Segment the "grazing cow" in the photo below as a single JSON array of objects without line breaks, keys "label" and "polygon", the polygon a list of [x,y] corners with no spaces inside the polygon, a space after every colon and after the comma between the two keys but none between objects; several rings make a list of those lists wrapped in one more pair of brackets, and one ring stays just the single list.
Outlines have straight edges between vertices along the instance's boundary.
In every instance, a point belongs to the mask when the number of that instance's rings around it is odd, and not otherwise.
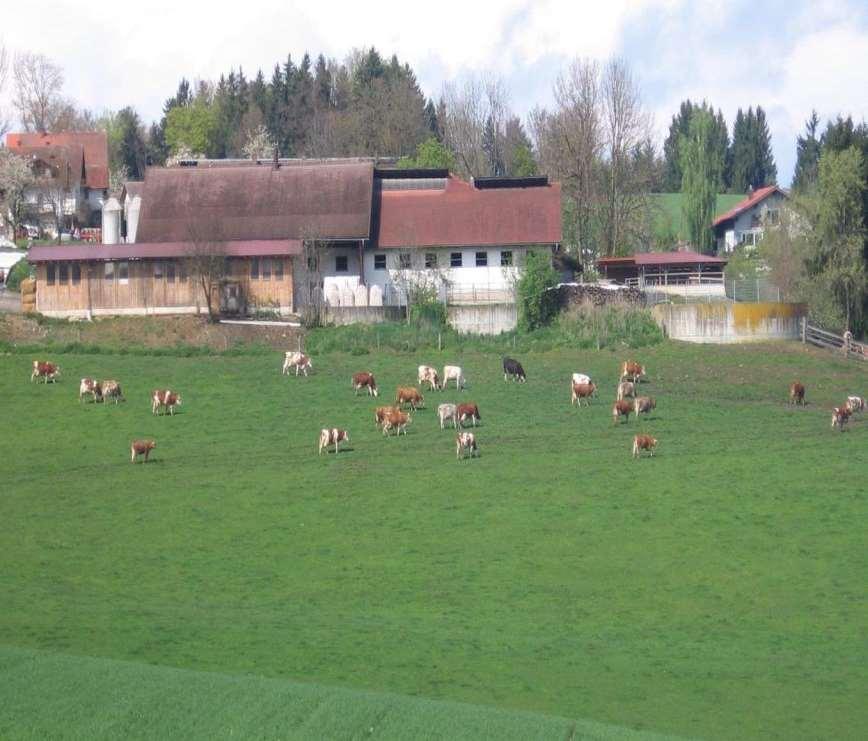
[{"label": "grazing cow", "polygon": [[152,393],[152,413],[157,414],[162,409],[163,414],[168,413],[174,416],[175,407],[182,404],[181,396],[168,389],[163,390],[154,390]]},{"label": "grazing cow", "polygon": [[393,412],[397,411],[401,411],[398,407],[390,406],[382,406],[376,408],[374,416],[376,425],[378,426],[382,425],[387,415]]},{"label": "grazing cow", "polygon": [[300,371],[303,372],[305,377],[309,376],[307,371],[312,370],[312,363],[310,357],[303,353],[297,352],[289,351],[285,353],[285,358],[282,370],[282,374],[286,375],[292,367],[295,369],[295,375],[298,376]]},{"label": "grazing cow", "polygon": [[626,400],[615,401],[612,410],[613,424],[617,424],[622,416],[627,422],[629,422],[629,416],[634,410],[634,405]]},{"label": "grazing cow", "polygon": [[33,362],[33,368],[31,376],[31,382],[42,378],[44,383],[55,382],[60,373],[60,367],[52,363],[35,360]]},{"label": "grazing cow", "polygon": [[369,396],[378,397],[378,390],[376,382],[372,373],[368,372],[361,372],[353,374],[351,384],[355,391],[356,396],[361,389],[367,389]]},{"label": "grazing cow", "polygon": [[151,439],[147,440],[135,440],[131,442],[130,450],[131,456],[131,463],[135,464],[138,456],[143,455],[144,457],[144,463],[148,463],[149,454],[156,446],[156,441]]},{"label": "grazing cow", "polygon": [[102,388],[102,392],[103,400],[110,398],[113,399],[116,405],[119,401],[125,401],[120,385],[116,380],[105,380],[101,382]]},{"label": "grazing cow", "polygon": [[866,402],[864,398],[857,396],[848,396],[846,404],[851,413],[860,412],[864,411],[866,407]]},{"label": "grazing cow", "polygon": [[790,393],[789,402],[791,404],[805,405],[805,386],[799,382],[796,381],[791,384],[789,392]]},{"label": "grazing cow", "polygon": [[647,414],[656,408],[656,400],[652,397],[639,397],[634,400],[634,413],[637,420],[640,413]]},{"label": "grazing cow", "polygon": [[517,361],[508,357],[504,357],[502,362],[503,364],[504,378],[505,382],[511,378],[516,381],[526,382],[526,374],[521,364]]},{"label": "grazing cow", "polygon": [[446,421],[451,420],[454,428],[457,429],[458,425],[457,409],[455,404],[449,403],[439,404],[437,410],[441,430],[445,428]]},{"label": "grazing cow", "polygon": [[396,394],[396,398],[395,403],[400,409],[405,403],[409,403],[411,408],[415,411],[420,406],[424,406],[424,398],[417,388],[409,387],[398,387]]},{"label": "grazing cow", "polygon": [[396,436],[402,433],[407,435],[406,426],[412,422],[412,418],[406,412],[399,410],[395,410],[385,416],[383,424],[383,433],[386,437],[390,431],[394,429]]},{"label": "grazing cow", "polygon": [[624,361],[621,371],[620,380],[626,380],[634,382],[638,382],[646,374],[645,367],[633,361]]},{"label": "grazing cow", "polygon": [[339,451],[339,444],[343,441],[349,442],[348,431],[336,428],[322,429],[319,438],[319,454],[321,455],[324,449],[327,449],[329,445],[334,445],[336,455]]},{"label": "grazing cow", "polygon": [[842,433],[852,413],[847,405],[845,404],[838,407],[833,408],[833,414],[831,428],[834,429],[838,427]]},{"label": "grazing cow", "polygon": [[635,396],[636,388],[634,383],[629,381],[621,381],[618,385],[616,395],[616,400],[622,400],[626,398],[634,398]]},{"label": "grazing cow", "polygon": [[584,400],[590,407],[590,400],[596,389],[596,385],[593,383],[573,383],[572,385],[571,404],[575,405],[578,401],[578,405],[581,406]]},{"label": "grazing cow", "polygon": [[581,373],[573,373],[571,381],[572,384],[588,384],[592,383],[591,377],[585,374]]},{"label": "grazing cow", "polygon": [[477,405],[471,402],[456,405],[456,414],[460,425],[466,421],[470,420],[475,428],[477,422],[481,423],[481,417]]},{"label": "grazing cow", "polygon": [[466,380],[463,374],[462,368],[458,366],[452,366],[448,365],[444,366],[442,388],[445,389],[450,380],[454,380],[456,384],[456,389],[460,389],[463,390],[466,384]]},{"label": "grazing cow", "polygon": [[459,432],[456,436],[456,458],[461,459],[465,457],[465,452],[469,452],[471,458],[475,457],[479,455],[479,450],[474,433],[468,432]]},{"label": "grazing cow", "polygon": [[418,378],[417,383],[421,386],[426,383],[430,386],[431,390],[437,390],[441,389],[439,377],[436,370],[432,367],[424,365],[420,365],[418,368]]},{"label": "grazing cow", "polygon": [[100,382],[94,379],[88,378],[83,378],[80,382],[79,398],[81,403],[86,395],[91,395],[94,403],[103,400],[103,391]]},{"label": "grazing cow", "polygon": [[653,456],[653,452],[657,445],[657,439],[647,435],[636,435],[633,440],[632,455],[634,459],[639,458],[642,450],[648,450],[652,458]]}]

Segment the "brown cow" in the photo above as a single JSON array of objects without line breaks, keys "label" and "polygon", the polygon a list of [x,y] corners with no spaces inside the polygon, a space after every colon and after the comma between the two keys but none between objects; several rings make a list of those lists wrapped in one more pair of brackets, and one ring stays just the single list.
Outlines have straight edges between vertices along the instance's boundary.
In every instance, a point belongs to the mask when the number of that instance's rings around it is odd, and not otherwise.
[{"label": "brown cow", "polygon": [[120,401],[125,401],[125,397],[123,396],[121,388],[118,382],[110,379],[102,381],[102,388],[103,400],[108,399],[113,399],[116,405]]},{"label": "brown cow", "polygon": [[572,385],[571,404],[575,405],[578,401],[578,405],[581,406],[584,400],[590,407],[590,400],[597,388],[594,383],[573,383]]},{"label": "brown cow", "polygon": [[369,396],[378,397],[378,389],[373,374],[369,372],[361,372],[353,374],[351,385],[354,389],[357,396],[360,389],[367,389]]},{"label": "brown cow", "polygon": [[79,401],[83,401],[84,396],[91,395],[94,403],[103,400],[103,391],[100,382],[94,379],[88,378],[82,378],[80,382]]},{"label": "brown cow", "polygon": [[175,406],[180,406],[182,402],[180,394],[175,393],[168,389],[164,390],[154,390],[152,393],[152,413],[156,415],[161,408],[164,414],[167,412],[174,416]]},{"label": "brown cow", "polygon": [[479,455],[479,450],[474,433],[466,432],[459,432],[456,437],[456,459],[463,459],[465,451],[469,452],[471,458],[475,457]]},{"label": "brown cow", "polygon": [[439,377],[435,368],[421,364],[418,368],[418,378],[417,382],[421,386],[426,383],[428,384],[432,391],[441,389],[440,384]]},{"label": "brown cow", "polygon": [[397,407],[391,406],[381,406],[376,408],[374,416],[377,427],[382,425],[387,415],[391,413],[397,411],[401,410]]},{"label": "brown cow", "polygon": [[633,440],[632,455],[633,458],[639,458],[642,450],[648,450],[652,458],[653,456],[653,452],[657,445],[657,439],[647,435],[636,435]]},{"label": "brown cow", "polygon": [[794,381],[791,385],[789,390],[790,394],[789,403],[803,405],[805,404],[805,386],[798,381]]},{"label": "brown cow", "polygon": [[845,404],[838,407],[833,408],[833,414],[831,428],[834,429],[838,427],[842,433],[852,413],[846,404]]},{"label": "brown cow", "polygon": [[656,409],[656,400],[652,397],[639,397],[634,400],[634,413],[637,420],[640,413],[648,414],[652,410]]},{"label": "brown cow", "polygon": [[348,431],[336,428],[321,429],[319,441],[319,454],[321,455],[324,450],[330,445],[334,443],[336,455],[339,451],[339,442],[344,441],[349,442]]},{"label": "brown cow", "polygon": [[50,381],[55,382],[60,373],[60,367],[53,363],[35,360],[33,362],[33,368],[31,376],[31,382],[41,378],[46,384]]},{"label": "brown cow", "polygon": [[626,380],[628,381],[637,382],[646,375],[645,366],[639,364],[634,361],[625,361],[622,365],[620,380],[622,381]]},{"label": "brown cow", "polygon": [[412,418],[405,411],[397,410],[390,413],[384,418],[383,427],[383,433],[386,437],[390,431],[394,429],[396,436],[402,433],[407,435],[406,426],[412,422]]},{"label": "brown cow", "polygon": [[156,446],[156,441],[151,439],[147,440],[136,440],[132,441],[130,449],[131,457],[131,463],[135,463],[139,455],[144,455],[144,463],[148,463],[149,454]]},{"label": "brown cow", "polygon": [[459,424],[463,424],[467,419],[471,420],[473,426],[477,426],[477,422],[481,423],[481,416],[478,409],[478,406],[472,402],[458,404],[456,407],[456,413]]},{"label": "brown cow", "polygon": [[624,400],[620,400],[615,402],[612,409],[613,424],[617,424],[622,416],[629,422],[629,416],[634,410],[634,405],[628,401]]},{"label": "brown cow", "polygon": [[424,406],[424,398],[418,389],[411,387],[398,387],[396,394],[395,404],[400,408],[406,403],[410,404],[411,409],[415,411],[420,406]]},{"label": "brown cow", "polygon": [[847,408],[852,412],[861,412],[865,410],[866,406],[866,400],[862,397],[857,396],[853,395],[848,397],[846,404]]}]

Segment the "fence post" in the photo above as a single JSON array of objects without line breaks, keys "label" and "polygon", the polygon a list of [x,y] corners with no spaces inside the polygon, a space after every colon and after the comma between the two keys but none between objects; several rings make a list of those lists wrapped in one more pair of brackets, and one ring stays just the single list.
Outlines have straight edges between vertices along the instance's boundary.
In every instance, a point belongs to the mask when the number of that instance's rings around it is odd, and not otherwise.
[{"label": "fence post", "polygon": [[803,344],[806,343],[807,327],[807,319],[804,315],[801,319],[801,330],[802,340]]},{"label": "fence post", "polygon": [[438,331],[438,351],[442,351],[442,333]]}]

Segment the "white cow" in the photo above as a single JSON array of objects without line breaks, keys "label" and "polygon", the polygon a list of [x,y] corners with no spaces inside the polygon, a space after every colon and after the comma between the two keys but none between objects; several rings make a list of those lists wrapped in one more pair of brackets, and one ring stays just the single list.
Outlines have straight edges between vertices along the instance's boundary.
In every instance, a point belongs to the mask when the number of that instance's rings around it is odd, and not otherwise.
[{"label": "white cow", "polygon": [[624,400],[626,397],[635,398],[635,383],[628,381],[623,381],[618,384],[616,397],[618,401]]},{"label": "white cow", "polygon": [[437,411],[441,430],[445,428],[445,423],[450,420],[452,421],[453,427],[457,429],[458,420],[457,419],[457,409],[455,404],[447,403],[439,404]]},{"label": "white cow", "polygon": [[312,363],[310,358],[306,354],[299,352],[289,351],[285,353],[285,358],[282,370],[283,375],[288,373],[291,368],[295,367],[295,375],[298,376],[301,370],[307,378],[308,370],[312,370]]},{"label": "white cow", "polygon": [[456,389],[464,389],[466,382],[462,368],[458,366],[446,365],[444,368],[443,374],[442,389],[445,389],[450,380],[454,380],[456,384]]},{"label": "white cow", "polygon": [[860,412],[865,410],[866,406],[866,402],[864,398],[857,396],[848,396],[846,404],[851,413],[859,411]]},{"label": "white cow", "polygon": [[461,459],[465,457],[465,452],[469,452],[471,458],[475,457],[479,455],[478,447],[474,433],[468,432],[459,432],[456,437],[456,458]]},{"label": "white cow", "polygon": [[426,383],[434,390],[440,389],[439,377],[436,370],[432,367],[425,365],[420,365],[418,368],[418,383],[420,387]]}]

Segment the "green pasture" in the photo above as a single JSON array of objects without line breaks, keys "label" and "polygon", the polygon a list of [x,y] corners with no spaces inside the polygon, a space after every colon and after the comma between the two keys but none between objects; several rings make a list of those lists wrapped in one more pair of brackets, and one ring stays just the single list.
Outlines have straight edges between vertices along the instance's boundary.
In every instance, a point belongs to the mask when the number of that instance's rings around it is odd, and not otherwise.
[{"label": "green pasture", "polygon": [[[652,207],[652,214],[653,232],[659,240],[670,239],[674,241],[688,239],[687,228],[683,221],[682,205],[683,193],[655,193],[650,195]],[[746,194],[718,194],[714,214],[719,215],[724,213],[746,198]],[[674,244],[668,248],[675,249]]]},{"label": "green pasture", "polygon": [[[114,736],[121,716],[123,735],[192,737],[181,718],[188,686],[193,715],[213,713],[212,737],[234,735],[364,737],[363,725],[336,726],[330,704],[313,716],[275,698],[283,692],[321,702],[298,687],[341,688],[372,714],[384,695],[404,697],[379,737],[425,737],[415,730],[424,720],[432,737],[458,738],[444,718],[463,717],[457,709],[417,716],[407,703],[437,700],[554,717],[550,731],[518,731],[512,736],[564,738],[562,718],[682,737],[725,739],[864,738],[868,733],[865,574],[868,415],[841,434],[829,429],[830,408],[851,393],[868,394],[868,368],[794,344],[704,348],[665,343],[626,352],[558,350],[520,355],[529,383],[503,383],[498,355],[474,352],[334,354],[315,356],[311,378],[281,377],[279,355],[200,357],[57,354],[63,374],[58,384],[30,384],[31,354],[0,355],[0,396],[3,400],[3,465],[0,489],[0,736]],[[373,407],[388,402],[398,384],[413,384],[418,363],[464,365],[468,390],[426,394],[428,409],[416,413],[407,437],[385,439],[373,424]],[[650,418],[613,427],[610,410],[620,360],[644,361],[658,406]],[[434,406],[461,398],[479,403],[481,458],[456,462],[453,431],[439,431]],[[119,406],[78,403],[78,378],[118,378],[129,400]],[[600,398],[581,411],[569,405],[569,375],[589,372],[600,385]],[[180,391],[184,402],[175,418],[150,415],[149,393],[157,386]],[[323,426],[348,427],[351,443],[338,455],[316,455],[318,431]],[[383,391],[379,400],[352,395],[350,374],[373,370]],[[154,437],[159,444],[149,465],[130,465],[128,447],[132,437]],[[637,429],[659,438],[659,455],[632,462],[629,445]],[[796,378],[807,386],[808,407],[787,406],[787,386]],[[477,731],[478,714],[463,736],[502,738],[498,724]],[[166,667],[167,696],[152,666]]]}]

